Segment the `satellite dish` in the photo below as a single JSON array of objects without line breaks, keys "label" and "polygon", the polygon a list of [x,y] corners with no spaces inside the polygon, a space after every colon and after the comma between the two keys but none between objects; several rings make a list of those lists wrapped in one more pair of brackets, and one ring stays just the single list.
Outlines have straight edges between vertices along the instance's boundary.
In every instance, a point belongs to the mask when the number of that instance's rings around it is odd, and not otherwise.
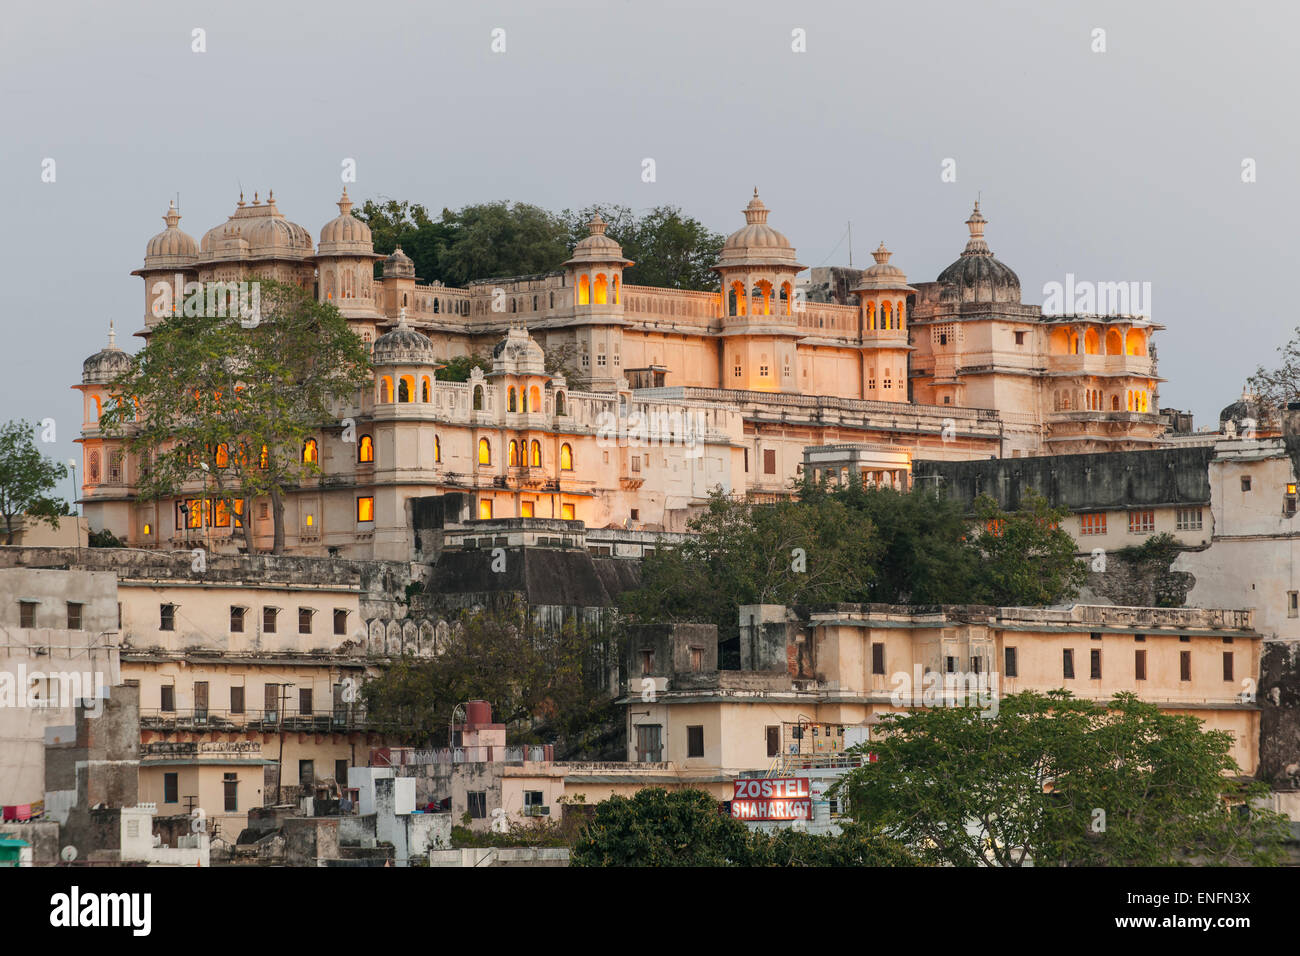
[{"label": "satellite dish", "polygon": [[70,863],[76,860],[79,853],[74,845],[67,845],[61,850],[60,857],[65,862]]}]

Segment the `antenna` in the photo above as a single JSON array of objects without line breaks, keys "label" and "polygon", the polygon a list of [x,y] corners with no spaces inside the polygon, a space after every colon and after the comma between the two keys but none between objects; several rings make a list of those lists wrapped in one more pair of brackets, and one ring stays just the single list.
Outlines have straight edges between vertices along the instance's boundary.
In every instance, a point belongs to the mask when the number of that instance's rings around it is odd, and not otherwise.
[{"label": "antenna", "polygon": [[849,244],[848,255],[848,266],[851,270],[853,265],[852,254],[852,244],[851,223],[851,219],[848,223],[848,240]]}]

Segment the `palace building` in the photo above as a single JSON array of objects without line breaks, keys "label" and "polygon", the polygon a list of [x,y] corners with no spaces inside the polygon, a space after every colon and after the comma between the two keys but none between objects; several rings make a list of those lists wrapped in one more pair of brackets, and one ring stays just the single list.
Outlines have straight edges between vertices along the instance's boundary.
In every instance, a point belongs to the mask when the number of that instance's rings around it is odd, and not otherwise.
[{"label": "palace building", "polygon": [[[978,203],[968,221],[969,239],[959,258],[932,282],[910,282],[882,242],[871,267],[851,274],[840,301],[811,301],[798,277],[805,269],[756,192],[743,211],[745,225],[726,239],[717,263],[718,288],[707,292],[627,285],[623,276],[630,263],[598,214],[568,260],[554,273],[476,281],[464,289],[420,282],[402,249],[381,257],[345,191],[314,246],[309,231],[286,218],[273,199],[238,202],[229,219],[194,241],[170,207],[138,270],[145,287],[143,339],[157,323],[159,288],[266,277],[296,283],[336,306],[371,350],[375,385],[306,443],[302,455],[321,469],[286,501],[286,549],[301,553],[406,560],[415,554],[410,515],[414,500],[445,497],[450,521],[537,517],[580,521],[588,527],[679,532],[715,487],[732,494],[780,497],[803,472],[807,449],[847,449],[835,472],[857,467],[868,481],[908,486],[911,459],[960,460],[1151,448],[1163,444],[1152,334],[1161,327],[1139,316],[1049,315],[1022,301],[1018,276],[990,252]],[[108,529],[133,547],[202,547],[232,552],[244,546],[224,503],[210,502],[200,481],[171,500],[145,500],[135,491],[139,465],[97,427],[109,384],[130,358],[109,336],[108,346],[85,361],[79,389],[84,395],[82,498],[91,529]],[[491,372],[476,370],[467,382],[440,381],[436,371],[450,359],[469,354],[491,355]],[[250,518],[259,550],[271,547],[270,503],[255,501]]]}]

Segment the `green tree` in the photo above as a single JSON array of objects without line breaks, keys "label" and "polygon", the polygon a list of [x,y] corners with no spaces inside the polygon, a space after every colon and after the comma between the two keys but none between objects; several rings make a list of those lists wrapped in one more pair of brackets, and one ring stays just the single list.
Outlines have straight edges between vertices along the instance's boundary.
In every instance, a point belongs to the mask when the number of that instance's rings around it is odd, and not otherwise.
[{"label": "green tree", "polygon": [[35,446],[32,424],[16,419],[0,427],[0,510],[5,520],[6,544],[14,544],[14,519],[20,516],[58,528],[60,516],[67,512],[68,506],[61,500],[49,494],[59,480],[68,475],[65,464],[45,458]]},{"label": "green tree", "polygon": [[617,205],[589,206],[575,213],[565,209],[561,216],[568,225],[570,243],[575,243],[588,235],[588,223],[598,210],[608,223],[606,234],[621,244],[624,256],[635,263],[623,273],[625,284],[691,290],[715,291],[719,285],[717,274],[710,268],[718,262],[725,236],[712,231],[674,206],[655,207],[639,216],[627,207]]},{"label": "green tree", "polygon": [[706,792],[691,789],[668,791],[661,788],[643,788],[630,798],[615,796],[598,804],[591,819],[580,833],[570,857],[573,866],[630,866],[663,867],[743,865],[752,858],[749,834],[744,824],[721,813],[719,803]]},{"label": "green tree", "polygon": [[476,354],[458,356],[448,359],[443,367],[436,370],[436,378],[441,381],[458,382],[462,383],[468,381],[474,368],[478,368],[485,372],[490,372],[492,367],[491,360],[484,356]]},{"label": "green tree", "polygon": [[[388,199],[378,201],[368,200],[358,209],[354,209],[352,214],[366,223],[371,230],[374,249],[378,254],[389,255],[399,246],[412,259],[418,279],[423,282],[445,281],[439,262],[447,245],[451,241],[453,230],[446,222],[432,219],[424,205]],[[381,275],[382,263],[375,263],[376,276]]]},{"label": "green tree", "polygon": [[925,863],[956,866],[1085,865],[1144,866],[1205,862],[1219,864],[1276,864],[1286,829],[1284,817],[1255,805],[1268,788],[1236,778],[1239,769],[1231,757],[1232,735],[1223,731],[1203,731],[1198,718],[1167,714],[1129,694],[1118,694],[1109,705],[1075,698],[1063,689],[1045,695],[1029,692],[1001,698],[997,709],[939,707],[886,715],[869,746],[879,759],[849,772],[830,792],[845,797],[851,814],[860,823],[902,842]]},{"label": "green tree", "polygon": [[457,286],[480,279],[544,273],[557,269],[569,254],[568,236],[563,222],[555,214],[534,205],[500,201],[467,206],[456,212],[444,210],[441,221],[449,230],[448,240],[439,257],[439,269],[446,282]]},{"label": "green tree", "polygon": [[1001,606],[1043,606],[1059,603],[1075,596],[1088,575],[1086,565],[1077,558],[1077,542],[1059,526],[1068,511],[1051,508],[1044,497],[1031,492],[1023,499],[1020,510],[1010,513],[1002,511],[991,496],[981,495],[975,500],[975,512],[978,524],[973,543],[979,554],[980,584],[976,602]]}]

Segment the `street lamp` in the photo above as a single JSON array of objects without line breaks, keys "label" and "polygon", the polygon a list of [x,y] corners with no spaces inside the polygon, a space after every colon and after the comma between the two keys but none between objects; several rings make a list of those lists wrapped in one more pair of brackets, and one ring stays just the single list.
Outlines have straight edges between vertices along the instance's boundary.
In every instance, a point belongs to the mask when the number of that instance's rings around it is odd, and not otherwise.
[{"label": "street lamp", "polygon": [[76,460],[71,458],[66,461],[70,471],[72,486],[72,497],[71,506],[73,516],[77,515],[77,488],[75,476],[76,468]]}]

